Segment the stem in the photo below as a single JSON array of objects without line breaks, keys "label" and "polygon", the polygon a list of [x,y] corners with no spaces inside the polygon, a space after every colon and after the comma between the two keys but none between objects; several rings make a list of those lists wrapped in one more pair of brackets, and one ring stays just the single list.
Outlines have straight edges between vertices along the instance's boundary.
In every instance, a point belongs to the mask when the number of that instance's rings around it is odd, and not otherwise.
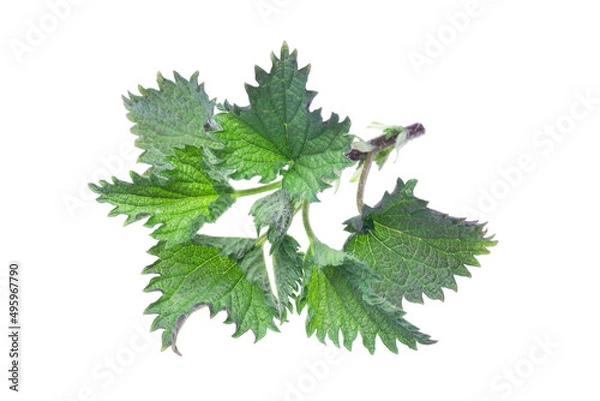
[{"label": "stem", "polygon": [[246,189],[233,191],[235,192],[231,195],[235,199],[241,197],[249,196],[261,193],[270,191],[281,187],[281,181],[277,181],[272,183],[262,186]]},{"label": "stem", "polygon": [[312,245],[315,242],[319,242],[310,224],[309,217],[309,202],[305,200],[303,200],[302,205],[302,214],[303,224],[309,240]]},{"label": "stem", "polygon": [[366,184],[369,172],[374,159],[375,151],[374,150],[367,153],[364,162],[363,169],[362,169],[358,185],[356,200],[357,209],[360,214],[364,203],[364,196]]},{"label": "stem", "polygon": [[265,243],[267,238],[266,237],[266,233],[257,238],[257,240],[255,244],[257,247],[261,246]]},{"label": "stem", "polygon": [[[398,134],[394,135],[389,138],[388,139],[385,134],[368,141],[368,143],[374,147],[370,152],[376,153],[381,150],[395,145]],[[425,134],[425,127],[420,123],[416,123],[405,127],[407,134],[407,139],[410,140]],[[353,149],[344,155],[352,161],[358,161],[367,156],[368,152],[363,152],[356,149]]]}]

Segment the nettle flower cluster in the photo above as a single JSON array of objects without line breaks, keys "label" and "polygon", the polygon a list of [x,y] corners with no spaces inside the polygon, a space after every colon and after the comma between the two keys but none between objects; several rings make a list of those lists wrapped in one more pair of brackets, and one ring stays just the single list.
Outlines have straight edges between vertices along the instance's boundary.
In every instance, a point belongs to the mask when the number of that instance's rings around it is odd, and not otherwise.
[{"label": "nettle flower cluster", "polygon": [[[131,172],[131,182],[116,179],[89,185],[99,196],[98,201],[115,205],[109,216],[126,214],[125,225],[145,218],[147,227],[157,227],[150,235],[159,242],[148,251],[158,259],[143,271],[153,276],[144,291],[160,291],[163,295],[144,312],[157,315],[151,329],[164,329],[161,346],[178,352],[175,339],[187,316],[206,305],[213,316],[224,309],[228,315],[225,323],[236,323],[235,338],[251,330],[258,341],[270,330],[277,331],[291,313],[307,309],[306,331],[323,342],[327,336],[338,347],[341,341],[349,350],[360,332],[363,345],[373,354],[377,336],[390,351],[397,352],[397,341],[410,347],[435,342],[406,320],[402,301],[423,302],[423,296],[443,300],[443,287],[456,290],[455,275],[469,276],[466,265],[479,266],[474,256],[484,254],[496,243],[485,234],[484,225],[455,218],[427,208],[427,203],[412,194],[417,181],[398,181],[395,189],[374,206],[363,205],[362,197],[371,164],[384,165],[393,149],[425,131],[419,123],[408,127],[380,126],[384,134],[367,142],[348,134],[351,120],[333,114],[324,122],[320,110],[309,109],[316,92],[305,89],[311,66],[298,68],[297,54],[284,43],[279,58],[273,54],[270,72],[256,67],[257,86],[245,85],[250,104],[244,107],[210,100],[196,73],[188,80],[176,73],[174,82],[158,75],[158,90],[139,87],[140,95],[129,94],[124,100],[141,155],[138,161],[151,165],[143,175]],[[359,214],[345,223],[350,234],[341,250],[333,249],[317,238],[310,225],[309,207],[340,173],[357,163]],[[215,237],[198,233],[204,224],[215,222],[239,197],[262,195],[250,208],[258,233],[256,238]],[[300,213],[310,245],[303,251],[288,231],[294,217]],[[259,177],[262,185],[251,189],[236,189],[232,182]],[[270,283],[263,247],[269,242],[274,287]]]}]

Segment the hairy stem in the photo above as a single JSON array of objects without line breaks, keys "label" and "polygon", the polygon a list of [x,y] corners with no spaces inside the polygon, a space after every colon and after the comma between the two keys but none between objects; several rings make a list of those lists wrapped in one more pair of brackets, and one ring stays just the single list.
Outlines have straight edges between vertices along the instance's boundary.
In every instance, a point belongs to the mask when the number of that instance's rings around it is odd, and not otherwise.
[{"label": "hairy stem", "polygon": [[240,190],[236,190],[232,195],[233,198],[237,198],[241,197],[250,196],[261,193],[270,191],[281,187],[281,181],[277,181],[263,186]]},{"label": "hairy stem", "polygon": [[309,202],[305,200],[302,203],[302,218],[304,227],[307,235],[311,244],[315,242],[319,242],[310,224],[309,215]]},{"label": "hairy stem", "polygon": [[[395,145],[398,134],[392,136],[386,139],[386,133],[380,136],[366,142],[373,146],[372,153],[376,153],[381,150]],[[407,139],[410,140],[425,134],[425,127],[420,123],[417,123],[404,127],[407,133]],[[352,161],[358,161],[366,157],[369,152],[365,152],[355,149],[353,149],[344,155]]]},{"label": "hairy stem", "polygon": [[364,204],[364,196],[366,184],[369,172],[374,159],[375,151],[370,151],[372,152],[367,152],[364,162],[359,181],[358,186],[356,198],[356,203],[359,213],[361,213],[362,208]]},{"label": "hairy stem", "polygon": [[259,247],[263,245],[266,241],[267,240],[266,233],[258,237],[256,242],[255,245],[257,247]]}]

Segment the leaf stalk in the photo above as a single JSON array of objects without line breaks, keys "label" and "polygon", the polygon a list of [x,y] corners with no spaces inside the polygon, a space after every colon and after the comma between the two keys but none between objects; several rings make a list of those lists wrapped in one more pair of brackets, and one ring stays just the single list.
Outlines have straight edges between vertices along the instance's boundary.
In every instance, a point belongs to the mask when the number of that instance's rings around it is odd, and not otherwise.
[{"label": "leaf stalk", "polygon": [[314,232],[310,223],[309,216],[309,207],[310,203],[308,201],[304,200],[303,199],[302,206],[302,218],[304,227],[309,240],[311,244],[312,244],[319,241]]},{"label": "leaf stalk", "polygon": [[234,199],[242,197],[255,195],[277,189],[281,187],[281,181],[277,181],[263,186],[240,190],[237,190],[231,195]]},{"label": "leaf stalk", "polygon": [[360,214],[364,203],[364,195],[366,186],[367,178],[374,160],[375,151],[371,151],[366,154],[358,185],[356,200],[357,209]]}]

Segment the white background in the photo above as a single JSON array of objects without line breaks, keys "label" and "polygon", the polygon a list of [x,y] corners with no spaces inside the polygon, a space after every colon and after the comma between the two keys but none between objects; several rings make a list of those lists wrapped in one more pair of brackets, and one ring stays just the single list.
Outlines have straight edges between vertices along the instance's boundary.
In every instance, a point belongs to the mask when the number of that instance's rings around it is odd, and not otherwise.
[{"label": "white background", "polygon": [[[383,2],[268,0],[263,1],[84,1],[58,10],[59,20],[45,1],[2,2],[0,13],[2,63],[0,159],[2,217],[0,251],[2,278],[2,326],[6,328],[6,273],[9,262],[18,261],[22,267],[22,392],[12,399],[35,400],[302,400],[350,399],[494,401],[544,399],[598,399],[599,326],[597,322],[598,260],[598,130],[600,126],[600,71],[598,10],[588,1],[481,1],[473,7],[466,0]],[[424,305],[408,304],[408,319],[440,342],[391,355],[380,342],[373,357],[357,341],[352,353],[306,338],[303,314],[254,345],[251,333],[235,340],[222,312],[210,321],[206,309],[194,313],[178,336],[182,358],[170,351],[160,352],[159,331],[146,336],[153,317],[141,313],[158,295],[141,293],[148,279],[139,273],[154,258],[144,252],[155,243],[141,223],[122,228],[124,217],[106,218],[110,205],[96,203],[86,184],[113,175],[125,179],[137,156],[120,96],[140,85],[154,87],[157,70],[170,77],[173,69],[187,76],[198,70],[210,96],[246,105],[243,82],[253,83],[253,65],[270,68],[269,53],[278,50],[284,40],[299,51],[300,64],[313,64],[308,86],[320,92],[313,105],[353,119],[352,133],[368,138],[377,134],[364,128],[372,121],[399,124],[424,123],[428,133],[401,151],[398,161],[370,177],[366,202],[373,205],[398,177],[419,179],[415,195],[431,201],[431,208],[488,222],[499,243],[469,278],[458,278],[459,292],[446,291],[446,302],[426,300]],[[326,192],[312,211],[316,235],[339,247],[345,238],[341,223],[356,213],[349,171],[345,173],[339,193]],[[252,235],[247,201],[235,206],[211,232]],[[8,341],[2,334],[0,366],[6,373]],[[31,32],[41,26],[48,32],[35,41]],[[560,131],[554,138],[542,131],[546,128]],[[8,392],[3,372],[1,398]],[[296,225],[293,232],[306,243]]]}]

